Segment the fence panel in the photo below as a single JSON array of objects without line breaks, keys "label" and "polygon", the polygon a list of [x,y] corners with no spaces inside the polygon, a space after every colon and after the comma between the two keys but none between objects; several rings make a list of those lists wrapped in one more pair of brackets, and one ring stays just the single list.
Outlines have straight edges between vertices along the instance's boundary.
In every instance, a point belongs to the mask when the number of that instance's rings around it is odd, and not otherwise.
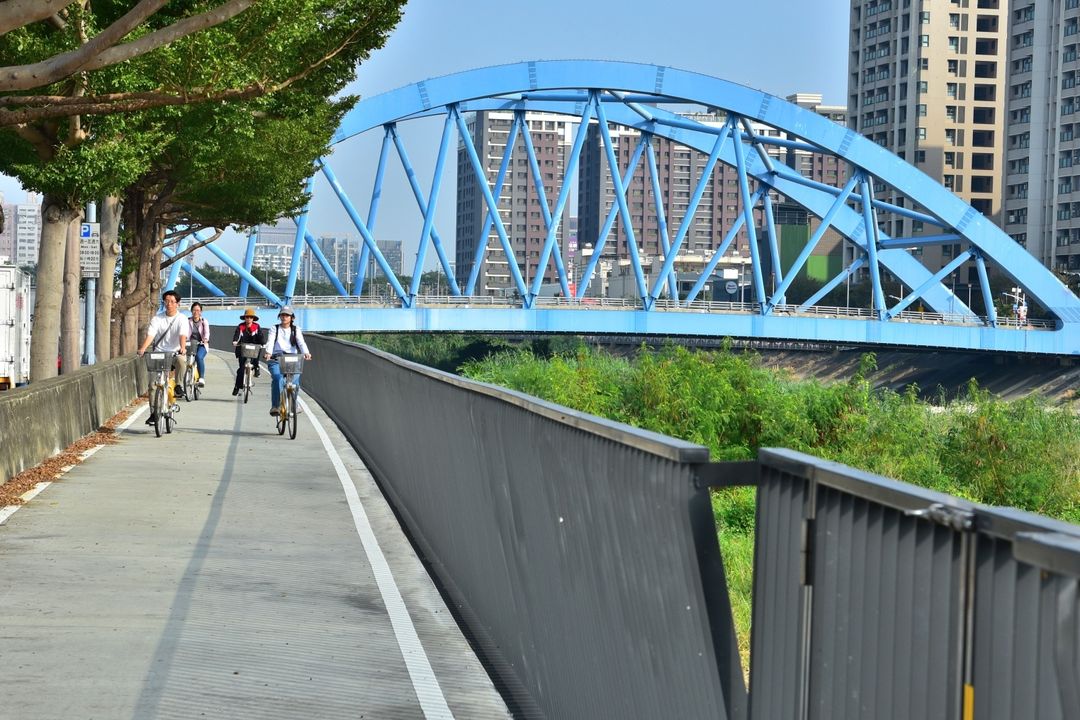
[{"label": "fence panel", "polygon": [[1080,576],[1080,527],[1014,510],[982,506],[787,450],[762,450],[760,456],[751,667],[751,719],[792,718],[974,718],[980,720],[1080,718],[1080,609],[1076,579]]},{"label": "fence panel", "polygon": [[497,682],[521,716],[572,718],[744,718],[746,700],[707,487],[697,477],[708,460],[708,449],[578,413],[525,396],[416,365],[365,347],[313,335],[308,339],[314,359],[305,366],[304,389],[315,397],[350,438],[382,486],[494,672]]}]

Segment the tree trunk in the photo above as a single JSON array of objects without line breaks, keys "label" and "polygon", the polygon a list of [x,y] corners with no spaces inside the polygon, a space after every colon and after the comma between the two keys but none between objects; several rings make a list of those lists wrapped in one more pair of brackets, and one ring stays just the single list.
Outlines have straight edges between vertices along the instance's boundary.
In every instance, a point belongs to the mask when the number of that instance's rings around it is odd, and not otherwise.
[{"label": "tree trunk", "polygon": [[82,345],[80,338],[80,280],[81,276],[80,263],[80,238],[75,217],[67,226],[66,241],[65,266],[63,280],[63,295],[61,307],[61,344],[62,372],[66,374],[74,372],[81,367]]},{"label": "tree trunk", "polygon": [[43,199],[41,240],[36,278],[36,292],[31,343],[30,372],[32,382],[56,377],[58,345],[60,330],[60,310],[67,228],[69,224],[78,214],[78,210],[62,199],[46,194]]},{"label": "tree trunk", "polygon": [[142,341],[145,328],[159,301],[161,253],[159,243],[160,228],[153,222],[148,222],[142,215],[141,198],[126,196],[123,203],[123,213],[125,230],[123,251],[124,255],[122,282],[122,295],[118,304],[113,307],[113,315],[122,322],[122,336],[121,349],[124,354],[134,352]]},{"label": "tree trunk", "polygon": [[104,199],[100,208],[101,234],[101,255],[96,302],[95,353],[98,363],[119,355],[120,325],[112,317],[112,309],[117,260],[120,252],[120,247],[118,235],[121,209],[119,197],[111,196]]}]

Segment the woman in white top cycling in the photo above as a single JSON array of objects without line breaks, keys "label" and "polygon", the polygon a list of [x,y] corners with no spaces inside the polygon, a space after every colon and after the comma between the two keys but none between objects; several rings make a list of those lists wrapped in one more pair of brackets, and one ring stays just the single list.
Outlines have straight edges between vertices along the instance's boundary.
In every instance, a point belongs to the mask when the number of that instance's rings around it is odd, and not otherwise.
[{"label": "woman in white top cycling", "polygon": [[[284,380],[279,365],[279,358],[282,353],[301,353],[305,360],[310,360],[311,356],[301,330],[294,325],[294,314],[291,306],[283,306],[278,314],[279,324],[269,329],[263,352],[272,378],[270,415],[277,416],[279,411],[280,396],[284,386]],[[298,375],[295,381],[299,389],[300,379]]]}]

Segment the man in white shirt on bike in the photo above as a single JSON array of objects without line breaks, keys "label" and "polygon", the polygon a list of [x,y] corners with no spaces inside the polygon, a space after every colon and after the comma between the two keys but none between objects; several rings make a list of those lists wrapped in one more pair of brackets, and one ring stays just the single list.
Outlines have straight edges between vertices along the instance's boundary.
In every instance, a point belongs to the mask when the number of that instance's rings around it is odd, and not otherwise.
[{"label": "man in white shirt on bike", "polygon": [[[179,313],[180,294],[172,290],[168,290],[162,296],[164,310],[153,317],[149,323],[144,341],[138,351],[140,358],[152,346],[155,351],[175,352],[174,368],[177,376],[182,377],[186,369],[186,347],[189,330],[188,319]],[[182,385],[177,384],[173,391],[178,397],[183,397]],[[146,424],[153,424],[156,419],[152,413]]]}]

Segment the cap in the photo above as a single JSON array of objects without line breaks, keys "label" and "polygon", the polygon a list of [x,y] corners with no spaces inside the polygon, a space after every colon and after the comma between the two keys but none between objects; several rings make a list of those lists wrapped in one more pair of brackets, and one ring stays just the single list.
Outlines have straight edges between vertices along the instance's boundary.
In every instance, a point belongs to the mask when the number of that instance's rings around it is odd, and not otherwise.
[{"label": "cap", "polygon": [[295,318],[295,314],[291,306],[285,305],[279,310],[278,317],[280,317],[283,315],[288,315]]}]

